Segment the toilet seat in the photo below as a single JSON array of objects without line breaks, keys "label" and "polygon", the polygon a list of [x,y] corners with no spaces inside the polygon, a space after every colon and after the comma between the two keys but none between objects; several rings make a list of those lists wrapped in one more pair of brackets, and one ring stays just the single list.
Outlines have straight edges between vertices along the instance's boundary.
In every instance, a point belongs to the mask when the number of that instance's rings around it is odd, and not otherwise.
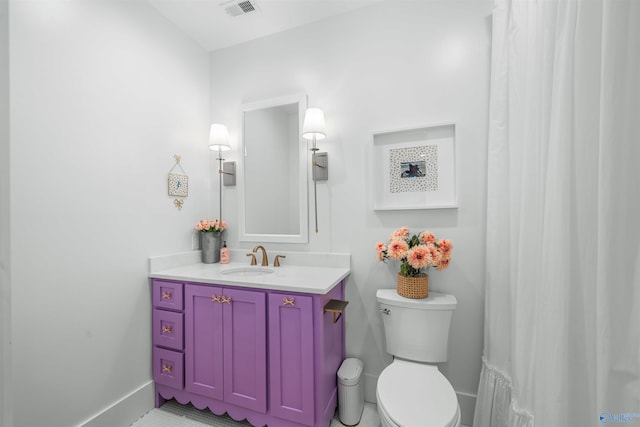
[{"label": "toilet seat", "polygon": [[439,371],[435,365],[428,365],[396,359],[393,363],[382,372],[378,380],[377,391],[377,403],[383,415],[391,425],[406,427],[453,427],[459,425],[460,414],[456,395],[454,389],[448,381]]}]

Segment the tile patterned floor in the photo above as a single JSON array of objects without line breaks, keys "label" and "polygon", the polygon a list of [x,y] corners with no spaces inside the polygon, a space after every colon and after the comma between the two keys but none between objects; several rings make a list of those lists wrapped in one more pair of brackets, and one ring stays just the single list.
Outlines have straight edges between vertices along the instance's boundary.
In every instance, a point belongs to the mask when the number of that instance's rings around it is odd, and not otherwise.
[{"label": "tile patterned floor", "polygon": [[[227,416],[218,416],[207,410],[200,410],[190,405],[182,405],[172,399],[164,404],[161,408],[153,409],[130,426],[133,427],[250,427],[249,423],[245,421],[239,422],[233,420]],[[359,427],[379,427],[379,420],[375,404],[365,403],[365,407]],[[331,423],[330,427],[343,427],[337,415]]]}]

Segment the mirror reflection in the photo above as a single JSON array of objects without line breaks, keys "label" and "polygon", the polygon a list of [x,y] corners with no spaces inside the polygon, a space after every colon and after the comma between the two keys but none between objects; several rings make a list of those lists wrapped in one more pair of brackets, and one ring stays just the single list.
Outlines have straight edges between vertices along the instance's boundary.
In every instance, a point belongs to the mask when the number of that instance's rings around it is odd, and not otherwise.
[{"label": "mirror reflection", "polygon": [[306,96],[301,95],[243,105],[243,164],[244,184],[242,217],[244,225],[241,239],[250,241],[283,242],[307,242],[306,179],[305,144],[300,140],[301,116],[304,112]]}]

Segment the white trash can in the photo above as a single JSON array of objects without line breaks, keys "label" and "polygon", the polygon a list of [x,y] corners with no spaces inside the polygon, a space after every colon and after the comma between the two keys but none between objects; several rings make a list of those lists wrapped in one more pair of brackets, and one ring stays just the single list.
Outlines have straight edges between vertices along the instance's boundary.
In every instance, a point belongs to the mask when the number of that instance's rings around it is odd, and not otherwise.
[{"label": "white trash can", "polygon": [[361,381],[361,377],[364,365],[362,361],[356,358],[348,358],[343,361],[338,371],[338,388],[339,418],[342,424],[349,426],[353,426],[359,423],[364,409],[364,398],[363,385]]}]

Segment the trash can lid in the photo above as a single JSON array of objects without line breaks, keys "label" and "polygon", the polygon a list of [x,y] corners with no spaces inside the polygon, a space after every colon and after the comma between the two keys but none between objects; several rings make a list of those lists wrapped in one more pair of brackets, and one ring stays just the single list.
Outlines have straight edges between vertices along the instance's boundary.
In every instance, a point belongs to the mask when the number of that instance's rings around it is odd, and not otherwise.
[{"label": "trash can lid", "polygon": [[358,384],[364,366],[363,362],[359,359],[355,358],[349,358],[344,360],[340,367],[338,371],[338,376],[340,384],[349,386]]}]

